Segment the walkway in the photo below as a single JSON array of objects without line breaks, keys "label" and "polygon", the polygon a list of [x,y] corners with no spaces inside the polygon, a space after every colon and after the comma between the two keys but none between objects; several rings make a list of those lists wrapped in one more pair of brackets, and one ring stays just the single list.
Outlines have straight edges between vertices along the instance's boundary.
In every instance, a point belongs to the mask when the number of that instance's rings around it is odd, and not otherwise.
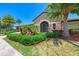
[{"label": "walkway", "polygon": [[0,36],[0,56],[22,56],[17,50],[12,47],[3,39],[5,36]]}]

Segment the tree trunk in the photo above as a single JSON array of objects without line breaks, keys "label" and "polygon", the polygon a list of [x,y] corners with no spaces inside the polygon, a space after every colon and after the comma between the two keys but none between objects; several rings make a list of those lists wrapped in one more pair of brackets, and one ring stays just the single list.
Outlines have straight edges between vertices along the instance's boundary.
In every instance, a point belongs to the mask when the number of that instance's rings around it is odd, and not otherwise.
[{"label": "tree trunk", "polygon": [[65,39],[69,39],[69,38],[70,34],[69,36],[68,24],[67,20],[64,20],[64,28],[63,35]]},{"label": "tree trunk", "polygon": [[67,23],[68,14],[64,14],[64,18],[63,16],[64,22],[64,28],[63,35],[65,39],[69,39],[70,36],[68,28],[68,21]]}]

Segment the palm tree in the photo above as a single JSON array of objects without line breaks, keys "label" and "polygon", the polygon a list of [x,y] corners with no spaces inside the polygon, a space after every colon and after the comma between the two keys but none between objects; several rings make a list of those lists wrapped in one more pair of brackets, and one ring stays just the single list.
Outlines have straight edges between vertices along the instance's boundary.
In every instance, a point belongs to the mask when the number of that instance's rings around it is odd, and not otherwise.
[{"label": "palm tree", "polygon": [[16,22],[14,18],[10,15],[6,15],[2,17],[2,23],[3,29],[4,27],[6,31],[10,31],[8,30],[12,29],[13,26]]},{"label": "palm tree", "polygon": [[[20,29],[20,24],[23,22],[19,19],[17,20],[16,21],[17,24],[18,22],[19,28],[18,30],[20,31],[21,27]],[[22,31],[21,30],[21,32],[22,32]]]},{"label": "palm tree", "polygon": [[69,37],[68,25],[67,18],[68,20],[68,16],[71,12],[71,14],[75,14],[79,15],[79,3],[60,3],[62,4],[58,3],[51,3],[53,4],[48,4],[47,10],[49,18],[51,19],[54,18],[59,18],[61,16],[64,22],[64,33],[63,31],[65,39],[68,39]]},{"label": "palm tree", "polygon": [[16,19],[16,23],[20,24],[19,25],[19,27],[22,22],[19,18],[17,21]]}]

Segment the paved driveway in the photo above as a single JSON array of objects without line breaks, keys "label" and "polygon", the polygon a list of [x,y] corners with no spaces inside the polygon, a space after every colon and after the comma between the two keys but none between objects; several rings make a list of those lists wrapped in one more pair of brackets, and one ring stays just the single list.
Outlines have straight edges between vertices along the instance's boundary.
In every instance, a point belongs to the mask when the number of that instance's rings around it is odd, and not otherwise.
[{"label": "paved driveway", "polygon": [[3,39],[5,36],[0,36],[0,56],[22,56],[18,51],[11,46]]}]

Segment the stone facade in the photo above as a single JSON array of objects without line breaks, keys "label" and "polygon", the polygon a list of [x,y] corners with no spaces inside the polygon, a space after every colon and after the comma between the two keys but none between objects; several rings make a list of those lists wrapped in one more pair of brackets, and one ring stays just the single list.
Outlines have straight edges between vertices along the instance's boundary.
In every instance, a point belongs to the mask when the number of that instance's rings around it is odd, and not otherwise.
[{"label": "stone facade", "polygon": [[[59,20],[58,21],[56,19],[49,19],[49,18],[47,18],[47,12],[44,12],[42,13],[33,20],[33,23],[35,23],[36,25],[38,25],[39,28],[38,32],[41,32],[41,28],[43,30],[42,33],[44,30],[47,30],[46,32],[50,32],[54,30],[61,30],[61,22]],[[48,26],[46,27],[45,23],[48,23]],[[44,23],[44,25],[42,25]],[[43,26],[41,27],[41,25]],[[45,29],[44,28],[45,28]],[[47,29],[48,29],[48,30]]]}]

